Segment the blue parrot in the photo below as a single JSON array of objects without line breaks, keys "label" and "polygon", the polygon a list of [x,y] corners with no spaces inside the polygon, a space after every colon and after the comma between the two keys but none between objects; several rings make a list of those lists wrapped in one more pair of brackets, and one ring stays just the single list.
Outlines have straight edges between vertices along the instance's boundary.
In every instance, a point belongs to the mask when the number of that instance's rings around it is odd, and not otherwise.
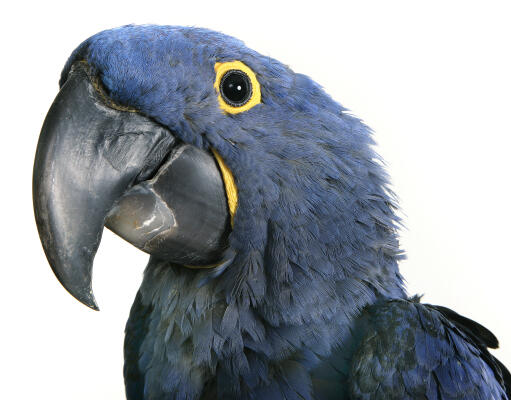
[{"label": "blue parrot", "polygon": [[425,304],[407,294],[397,264],[405,256],[399,247],[397,205],[368,127],[325,93],[318,84],[276,60],[249,49],[239,40],[210,30],[188,27],[131,25],[101,32],[84,41],[71,55],[62,72],[59,93],[46,118],[40,136],[34,168],[34,204],[37,226],[49,262],[64,287],[82,303],[97,310],[91,287],[92,263],[105,225],[151,256],[126,326],[124,376],[128,400],[201,399],[500,399],[511,399],[511,375],[487,349],[499,346],[496,337],[481,325],[445,307]]}]

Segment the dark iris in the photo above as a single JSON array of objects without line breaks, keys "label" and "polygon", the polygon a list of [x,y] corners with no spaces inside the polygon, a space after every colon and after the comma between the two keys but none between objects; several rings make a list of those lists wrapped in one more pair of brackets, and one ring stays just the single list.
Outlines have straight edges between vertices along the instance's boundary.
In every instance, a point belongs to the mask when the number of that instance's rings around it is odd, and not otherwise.
[{"label": "dark iris", "polygon": [[221,80],[220,87],[221,94],[224,100],[230,105],[236,107],[242,106],[248,102],[252,94],[252,88],[250,80],[246,73],[239,70],[230,70],[224,74]]}]

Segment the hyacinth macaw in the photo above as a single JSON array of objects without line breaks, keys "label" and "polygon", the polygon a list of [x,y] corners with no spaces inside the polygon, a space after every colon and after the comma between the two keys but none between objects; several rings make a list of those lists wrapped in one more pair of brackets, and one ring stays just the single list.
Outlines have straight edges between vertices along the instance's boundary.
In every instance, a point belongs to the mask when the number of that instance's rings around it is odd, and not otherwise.
[{"label": "hyacinth macaw", "polygon": [[91,308],[98,309],[91,290],[92,265],[104,225],[151,255],[126,327],[124,371],[127,399],[511,399],[511,377],[505,367],[486,350],[499,345],[494,335],[479,324],[447,308],[421,303],[419,298],[407,296],[397,264],[404,256],[399,247],[396,203],[367,127],[327,95],[317,84],[274,59],[260,55],[232,37],[204,29],[166,26],[126,26],[94,34],[73,52],[62,73],[58,95],[43,124],[34,167],[34,207],[39,232],[47,258],[60,282],[72,295]]}]

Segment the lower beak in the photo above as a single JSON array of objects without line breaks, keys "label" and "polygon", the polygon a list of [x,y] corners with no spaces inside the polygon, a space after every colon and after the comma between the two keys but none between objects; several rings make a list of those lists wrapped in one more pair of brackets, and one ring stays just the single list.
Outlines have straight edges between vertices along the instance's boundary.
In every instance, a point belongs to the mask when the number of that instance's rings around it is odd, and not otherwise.
[{"label": "lower beak", "polygon": [[228,225],[228,214],[222,178],[212,155],[190,146],[179,144],[169,130],[139,113],[111,108],[92,83],[86,63],[77,63],[74,67],[50,109],[43,125],[36,153],[33,177],[33,195],[35,215],[40,237],[48,260],[59,281],[77,300],[94,309],[98,309],[91,287],[93,262],[106,220],[111,229],[144,251],[176,263],[211,263],[218,261],[225,247]]}]

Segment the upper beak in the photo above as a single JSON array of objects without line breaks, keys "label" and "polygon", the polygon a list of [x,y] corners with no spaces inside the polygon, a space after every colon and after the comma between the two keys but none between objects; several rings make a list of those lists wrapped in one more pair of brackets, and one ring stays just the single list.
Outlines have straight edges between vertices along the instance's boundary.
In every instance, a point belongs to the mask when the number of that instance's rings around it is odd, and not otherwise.
[{"label": "upper beak", "polygon": [[205,264],[217,261],[225,248],[229,217],[221,174],[211,154],[189,146],[179,144],[169,130],[139,113],[111,108],[93,85],[85,63],[77,63],[51,106],[42,128],[36,153],[33,177],[33,195],[35,215],[40,237],[48,260],[59,281],[77,300],[94,309],[98,309],[91,288],[93,258],[98,249],[104,224],[138,247],[152,254],[176,263]]}]

